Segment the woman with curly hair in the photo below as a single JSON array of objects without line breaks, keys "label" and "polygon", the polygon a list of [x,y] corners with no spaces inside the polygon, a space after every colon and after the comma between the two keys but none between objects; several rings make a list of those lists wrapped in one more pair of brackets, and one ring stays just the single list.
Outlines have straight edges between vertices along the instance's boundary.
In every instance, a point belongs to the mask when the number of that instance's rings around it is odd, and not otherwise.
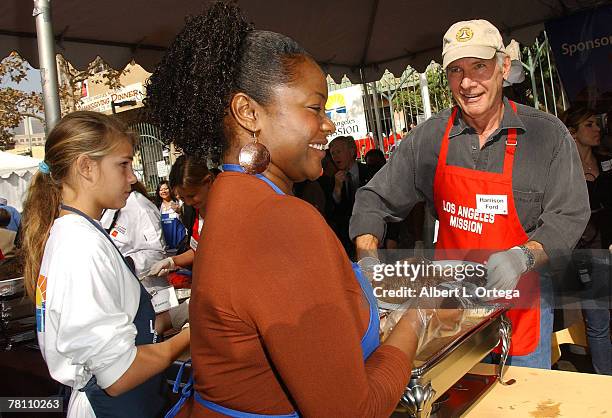
[{"label": "woman with curly hair", "polygon": [[[223,161],[224,170],[211,186],[202,235],[207,236],[196,251],[190,311],[191,323],[191,350],[194,374],[193,397],[171,412],[196,417],[229,416],[335,417],[340,416],[390,416],[409,380],[420,326],[411,313],[403,317],[383,344],[378,343],[378,314],[371,287],[361,274],[356,274],[338,239],[315,208],[290,195],[293,183],[319,177],[327,136],[336,129],[325,113],[327,86],[325,76],[313,58],[292,39],[277,33],[252,29],[234,4],[215,3],[206,13],[189,18],[149,81],[147,94],[151,115],[166,138],[176,138],[176,145],[189,155]],[[189,386],[182,395],[190,396]]]}]

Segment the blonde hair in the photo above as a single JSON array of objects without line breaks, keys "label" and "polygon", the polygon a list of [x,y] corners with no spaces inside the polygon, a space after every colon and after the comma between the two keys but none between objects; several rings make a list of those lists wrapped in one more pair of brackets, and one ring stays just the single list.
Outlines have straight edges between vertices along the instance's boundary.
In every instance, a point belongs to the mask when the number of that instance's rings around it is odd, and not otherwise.
[{"label": "blonde hair", "polygon": [[34,299],[36,286],[45,247],[52,224],[59,215],[63,184],[69,181],[73,166],[79,156],[85,155],[94,160],[100,160],[111,153],[127,139],[133,145],[136,137],[128,131],[126,125],[117,119],[100,113],[87,111],[78,111],[67,115],[55,126],[46,139],[44,163],[49,167],[48,172],[39,170],[33,177],[29,186],[24,206],[22,226],[22,245],[24,257],[24,278],[26,291],[29,297]]}]

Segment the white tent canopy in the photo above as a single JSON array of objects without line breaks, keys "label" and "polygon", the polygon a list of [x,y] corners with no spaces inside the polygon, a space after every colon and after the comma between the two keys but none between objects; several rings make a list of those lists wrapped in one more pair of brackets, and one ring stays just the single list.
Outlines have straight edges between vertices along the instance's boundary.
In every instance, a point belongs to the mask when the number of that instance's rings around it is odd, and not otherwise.
[{"label": "white tent canopy", "polygon": [[41,160],[34,158],[0,151],[0,179],[6,179],[14,174],[20,177],[22,177],[28,173],[33,174],[38,170],[38,165]]},{"label": "white tent canopy", "polygon": [[[479,0],[290,0],[239,0],[238,4],[257,28],[281,32],[295,39],[310,52],[337,82],[344,73],[354,82],[379,80],[386,68],[398,76],[409,64],[421,72],[433,58],[439,61],[443,33],[455,21],[479,18],[488,19],[498,27],[508,42],[512,38],[529,45],[542,29],[545,21],[563,16],[578,10],[611,2],[607,0],[524,0],[501,1]],[[63,54],[76,67],[83,68],[98,55],[115,68],[122,68],[133,59],[149,71],[153,69],[168,45],[184,24],[184,17],[201,11],[210,0],[56,0],[51,2],[53,31],[56,38],[55,52]],[[35,20],[32,16],[33,2],[26,0],[3,0],[0,4],[0,54],[6,55],[15,49],[34,66],[38,67]]]},{"label": "white tent canopy", "polygon": [[0,197],[7,199],[8,205],[12,206],[21,212],[24,197],[30,180],[37,171],[40,160],[30,157],[22,156],[0,151]]}]

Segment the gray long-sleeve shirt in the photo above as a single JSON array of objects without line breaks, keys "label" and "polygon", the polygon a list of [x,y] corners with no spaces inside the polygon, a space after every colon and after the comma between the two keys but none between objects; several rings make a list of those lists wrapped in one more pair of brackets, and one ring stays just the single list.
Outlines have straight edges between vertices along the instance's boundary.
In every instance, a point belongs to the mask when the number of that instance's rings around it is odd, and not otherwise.
[{"label": "gray long-sleeve shirt", "polygon": [[[574,141],[565,126],[556,117],[530,107],[517,104],[517,114],[513,110],[504,97],[505,110],[500,127],[488,138],[483,148],[479,149],[479,140],[476,131],[463,120],[459,110],[449,136],[448,164],[488,172],[502,173],[507,128],[517,128],[518,142],[513,167],[513,196],[520,221],[529,238],[542,244],[546,252],[572,249],[583,232],[590,214],[588,195],[581,164]],[[396,222],[405,218],[417,202],[423,201],[433,211],[433,184],[442,138],[452,110],[447,109],[432,117],[412,130],[407,138],[403,140],[388,162],[367,185],[358,190],[350,224],[350,239],[365,234],[373,234],[381,241],[384,235],[386,222]]]}]

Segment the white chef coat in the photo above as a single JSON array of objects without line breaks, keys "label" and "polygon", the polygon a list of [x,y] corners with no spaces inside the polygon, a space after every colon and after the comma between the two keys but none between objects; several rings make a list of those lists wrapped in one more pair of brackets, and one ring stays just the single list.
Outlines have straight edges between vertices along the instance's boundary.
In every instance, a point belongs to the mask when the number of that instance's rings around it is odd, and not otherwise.
[{"label": "white chef coat", "polygon": [[135,338],[137,331],[133,321],[139,307],[140,295],[140,285],[134,277],[111,242],[82,216],[70,214],[56,219],[51,229],[44,253],[36,294],[37,334],[40,348],[50,373],[55,380],[73,388],[68,410],[68,417],[96,417],[85,393],[78,391],[95,375],[99,386],[104,389],[116,382],[132,364],[136,355]]},{"label": "white chef coat", "polygon": [[[137,276],[141,277],[147,273],[153,264],[167,257],[166,246],[161,225],[161,217],[159,209],[144,196],[140,193],[133,191],[127,199],[126,206],[119,211],[119,215],[113,227],[109,232],[113,240],[123,255],[133,259]],[[106,210],[103,215],[101,221],[102,226],[107,230],[110,226],[117,210]]]}]

